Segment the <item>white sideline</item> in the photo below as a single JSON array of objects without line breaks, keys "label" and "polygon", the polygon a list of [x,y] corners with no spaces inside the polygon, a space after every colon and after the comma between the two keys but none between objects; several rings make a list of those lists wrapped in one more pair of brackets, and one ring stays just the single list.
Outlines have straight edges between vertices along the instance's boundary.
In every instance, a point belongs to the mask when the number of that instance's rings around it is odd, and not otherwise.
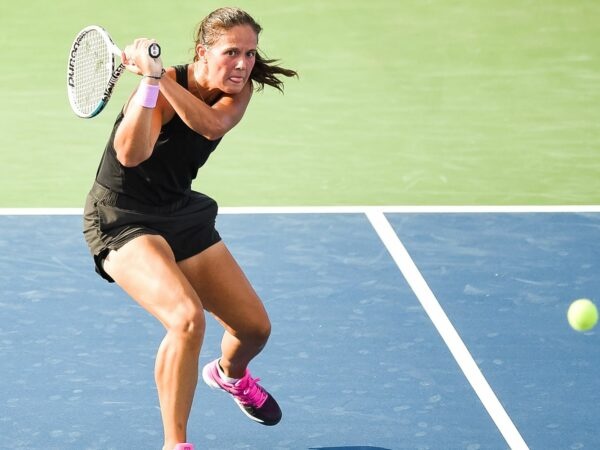
[{"label": "white sideline", "polygon": [[470,353],[429,287],[406,249],[382,212],[370,211],[367,216],[373,226],[423,307],[446,344],[469,382],[498,428],[512,450],[522,450],[529,449],[527,445],[483,375]]},{"label": "white sideline", "polygon": [[[229,207],[225,206],[219,208],[219,214],[315,214],[338,213],[365,213],[374,212],[397,213],[560,213],[564,212],[571,213],[600,212],[600,205],[503,205],[497,206],[493,205],[473,206],[411,206],[383,205],[381,206],[301,206]],[[0,208],[0,215],[82,215],[83,208]]]}]

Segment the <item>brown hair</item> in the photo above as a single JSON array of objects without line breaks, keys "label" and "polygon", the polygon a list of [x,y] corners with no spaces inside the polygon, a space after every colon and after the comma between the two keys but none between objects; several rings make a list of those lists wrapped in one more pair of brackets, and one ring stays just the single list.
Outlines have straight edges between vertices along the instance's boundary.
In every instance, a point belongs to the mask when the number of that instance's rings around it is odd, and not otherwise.
[{"label": "brown hair", "polygon": [[[238,8],[228,7],[223,7],[212,12],[201,21],[197,28],[195,35],[195,46],[201,44],[207,47],[214,45],[223,33],[236,26],[243,25],[249,25],[255,32],[258,38],[262,28],[248,13]],[[274,87],[283,93],[283,82],[277,75],[282,75],[288,77],[297,76],[297,72],[293,70],[284,68],[276,64],[279,61],[275,59],[267,59],[257,50],[255,58],[255,64],[249,78],[257,84],[256,90],[259,91],[263,89],[265,84]],[[194,61],[198,60],[197,52],[194,57]]]}]

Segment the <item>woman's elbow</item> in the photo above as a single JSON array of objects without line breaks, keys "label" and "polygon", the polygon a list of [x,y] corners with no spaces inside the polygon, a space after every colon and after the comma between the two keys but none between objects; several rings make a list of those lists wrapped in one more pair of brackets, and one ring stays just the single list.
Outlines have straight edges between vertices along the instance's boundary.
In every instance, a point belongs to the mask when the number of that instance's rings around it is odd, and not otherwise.
[{"label": "woman's elbow", "polygon": [[117,155],[117,159],[122,166],[128,168],[132,168],[136,167],[144,161],[138,158],[133,158],[127,155]]},{"label": "woman's elbow", "polygon": [[133,168],[137,166],[143,162],[148,158],[145,153],[137,151],[133,151],[133,149],[125,150],[126,147],[119,147],[115,145],[116,158],[121,165],[127,168]]},{"label": "woman's elbow", "polygon": [[199,122],[197,127],[191,127],[197,132],[203,136],[207,139],[213,141],[221,138],[233,127],[227,119],[214,117],[212,120],[208,121]]},{"label": "woman's elbow", "polygon": [[215,141],[221,138],[225,135],[226,132],[216,131],[218,130],[214,130],[210,132],[202,133],[202,134],[207,140],[211,141]]}]

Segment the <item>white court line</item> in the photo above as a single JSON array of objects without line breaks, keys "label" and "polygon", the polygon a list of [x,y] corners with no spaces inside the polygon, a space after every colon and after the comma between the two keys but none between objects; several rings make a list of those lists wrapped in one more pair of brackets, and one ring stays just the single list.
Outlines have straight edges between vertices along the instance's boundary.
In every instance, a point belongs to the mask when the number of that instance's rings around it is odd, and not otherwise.
[{"label": "white court line", "polygon": [[83,211],[83,208],[0,208],[0,216],[9,215],[29,216],[32,215],[81,215]]},{"label": "white court line", "polygon": [[496,396],[465,345],[442,308],[406,249],[382,212],[370,211],[366,213],[368,218],[402,273],[449,349],[471,385],[511,449],[516,450],[524,450],[529,448]]},{"label": "white court line", "polygon": [[[242,207],[219,207],[219,214],[332,214],[381,212],[390,213],[564,213],[600,212],[600,205],[518,205],[496,206],[492,205],[472,206],[413,206],[384,205],[380,206],[298,206]],[[83,208],[0,208],[0,215],[82,215]]]}]

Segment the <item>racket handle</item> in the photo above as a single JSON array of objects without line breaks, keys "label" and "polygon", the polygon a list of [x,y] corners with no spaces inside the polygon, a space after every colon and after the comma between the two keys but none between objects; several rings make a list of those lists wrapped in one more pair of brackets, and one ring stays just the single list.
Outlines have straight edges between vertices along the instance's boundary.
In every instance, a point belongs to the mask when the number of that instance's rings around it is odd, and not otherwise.
[{"label": "racket handle", "polygon": [[158,43],[153,43],[148,47],[148,52],[150,57],[155,58],[155,59],[159,57],[161,53],[161,48]]}]

